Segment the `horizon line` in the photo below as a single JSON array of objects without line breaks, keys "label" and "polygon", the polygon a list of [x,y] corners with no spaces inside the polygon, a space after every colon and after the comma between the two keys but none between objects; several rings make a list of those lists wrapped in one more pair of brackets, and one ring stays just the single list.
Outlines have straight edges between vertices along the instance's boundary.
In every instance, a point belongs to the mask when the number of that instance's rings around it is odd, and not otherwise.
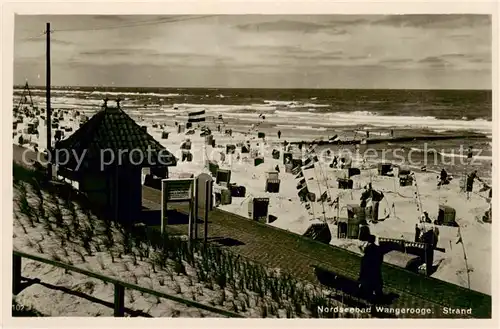
[{"label": "horizon line", "polygon": [[[152,86],[148,87],[132,86],[115,86],[117,85],[100,86],[67,85],[52,85],[51,88],[69,88],[73,87],[84,88],[116,88],[120,89],[133,88],[156,89],[206,89],[208,90],[213,89],[217,90],[224,89],[251,90],[392,90],[409,91],[407,90],[416,91],[488,91],[492,92],[494,88],[484,89],[470,89],[464,88],[460,89],[452,88],[427,89],[419,88],[366,88],[360,87],[352,88],[346,87],[324,88],[317,88],[313,87],[309,88],[290,88],[260,87],[256,88],[252,87],[192,87]],[[29,88],[46,88],[46,85],[31,85],[28,83]],[[14,84],[13,88],[23,88],[26,86],[22,84]]]}]

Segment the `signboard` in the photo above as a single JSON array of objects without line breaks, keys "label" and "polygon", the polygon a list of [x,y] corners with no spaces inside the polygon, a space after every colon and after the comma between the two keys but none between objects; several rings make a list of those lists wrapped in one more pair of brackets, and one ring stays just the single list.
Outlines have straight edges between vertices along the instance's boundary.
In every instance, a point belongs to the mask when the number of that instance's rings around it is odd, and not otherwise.
[{"label": "signboard", "polygon": [[198,208],[200,205],[205,206],[204,216],[205,228],[205,242],[207,241],[208,223],[208,213],[211,209],[212,197],[213,178],[207,174],[202,174],[196,178],[162,179],[161,229],[162,233],[166,232],[168,217],[167,213],[168,207],[168,203],[177,202],[189,202],[189,226],[188,230],[189,244],[194,237],[194,239],[198,239]]},{"label": "signboard", "polygon": [[[186,178],[182,179],[163,179],[161,182],[162,186],[161,195],[162,199],[161,210],[161,229],[163,234],[166,228],[167,222],[167,217],[168,203],[177,202],[189,202],[190,206],[190,209],[192,209],[192,205],[194,196],[194,188],[195,178]],[[191,210],[190,211],[190,222],[191,220]]]},{"label": "signboard", "polygon": [[164,202],[176,202],[191,201],[193,194],[193,187],[194,181],[193,177],[188,179],[166,179],[162,180],[162,193]]}]

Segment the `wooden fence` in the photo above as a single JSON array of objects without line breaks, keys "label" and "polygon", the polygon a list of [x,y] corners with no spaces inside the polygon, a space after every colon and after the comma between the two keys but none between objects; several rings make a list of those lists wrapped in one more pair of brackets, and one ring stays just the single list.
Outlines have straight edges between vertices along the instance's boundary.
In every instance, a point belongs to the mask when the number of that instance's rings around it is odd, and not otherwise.
[{"label": "wooden fence", "polygon": [[16,295],[21,291],[21,279],[22,259],[24,258],[47,264],[70,271],[82,274],[86,276],[95,278],[114,285],[114,317],[123,317],[125,312],[125,289],[130,289],[135,290],[161,298],[167,299],[192,307],[204,310],[227,317],[236,318],[243,318],[243,316],[232,312],[220,309],[190,300],[156,291],[109,277],[60,262],[33,255],[18,251],[13,251],[12,284],[13,294]]}]

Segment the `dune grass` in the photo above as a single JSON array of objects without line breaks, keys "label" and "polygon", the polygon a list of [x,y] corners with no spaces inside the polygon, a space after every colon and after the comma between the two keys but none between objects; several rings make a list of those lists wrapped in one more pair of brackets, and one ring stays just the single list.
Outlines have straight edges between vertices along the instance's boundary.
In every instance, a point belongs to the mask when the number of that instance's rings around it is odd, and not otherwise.
[{"label": "dune grass", "polygon": [[[24,233],[36,227],[42,232],[37,239],[30,237],[30,243],[38,253],[47,255],[56,260],[84,264],[95,263],[93,271],[125,275],[132,283],[160,289],[165,289],[175,294],[210,304],[249,317],[341,317],[339,313],[318,314],[318,308],[339,306],[340,302],[328,298],[329,291],[305,282],[300,281],[277,269],[270,269],[245,259],[227,250],[211,244],[195,243],[189,244],[185,238],[167,234],[163,235],[154,228],[133,226],[111,221],[92,208],[87,199],[68,184],[53,185],[45,180],[42,173],[14,164],[15,206],[15,225],[21,226]],[[139,296],[131,291],[126,298],[129,303],[134,303]],[[46,248],[43,242],[46,238],[56,242],[56,247]],[[342,316],[355,316],[345,312]]]}]

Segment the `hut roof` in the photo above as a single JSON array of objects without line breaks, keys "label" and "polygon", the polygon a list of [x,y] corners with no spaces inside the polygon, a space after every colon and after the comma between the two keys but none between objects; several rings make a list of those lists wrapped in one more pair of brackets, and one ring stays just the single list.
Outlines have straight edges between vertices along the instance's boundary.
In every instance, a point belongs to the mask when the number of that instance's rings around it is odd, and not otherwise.
[{"label": "hut roof", "polygon": [[[66,164],[64,160],[59,159],[59,166],[75,170],[77,166],[77,160],[84,154],[83,168],[93,167],[101,162],[104,152],[108,156],[114,154],[116,162],[119,155],[128,158],[131,150],[139,150],[132,152],[136,160],[141,151],[143,156],[142,161],[134,160],[132,164],[145,167],[156,165],[176,166],[176,157],[171,153],[150,135],[119,107],[105,107],[94,115],[69,137],[61,141],[56,144],[56,150],[60,150],[65,149],[69,151],[70,158]],[[162,163],[157,162],[159,153],[161,156]],[[147,162],[153,158],[152,163]],[[61,158],[61,152],[59,152],[59,158]],[[148,152],[152,155],[148,158]],[[106,153],[102,150],[108,150]],[[76,153],[78,157],[74,156]]]}]

